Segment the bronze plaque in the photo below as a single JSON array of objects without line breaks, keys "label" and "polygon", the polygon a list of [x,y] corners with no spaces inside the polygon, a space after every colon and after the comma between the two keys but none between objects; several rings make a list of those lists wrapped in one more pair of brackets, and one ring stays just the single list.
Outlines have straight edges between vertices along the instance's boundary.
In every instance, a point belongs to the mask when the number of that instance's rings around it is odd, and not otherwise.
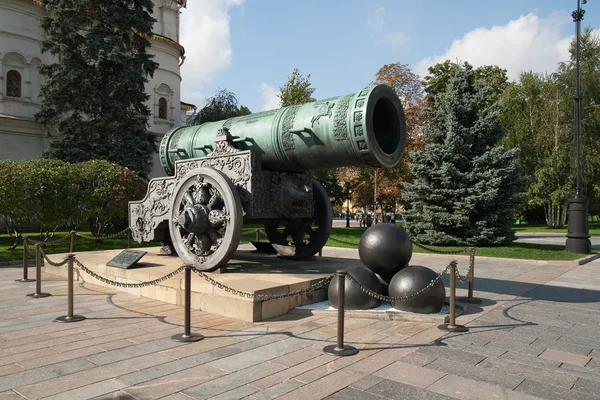
[{"label": "bronze plaque", "polygon": [[124,269],[127,269],[134,265],[147,253],[146,251],[130,250],[124,250],[108,262],[105,264],[108,266],[116,267]]}]

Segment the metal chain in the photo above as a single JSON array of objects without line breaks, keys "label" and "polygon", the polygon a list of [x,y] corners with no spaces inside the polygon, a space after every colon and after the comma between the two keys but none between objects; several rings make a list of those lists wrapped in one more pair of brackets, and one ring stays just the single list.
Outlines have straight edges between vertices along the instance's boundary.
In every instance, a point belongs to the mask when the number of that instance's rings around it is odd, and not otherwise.
[{"label": "metal chain", "polygon": [[74,257],[74,262],[80,269],[88,274],[94,278],[104,283],[119,287],[130,288],[139,288],[154,285],[164,281],[171,278],[175,276],[184,270],[186,266],[182,266],[170,273],[160,278],[145,282],[135,283],[126,283],[114,281],[101,276],[94,272],[89,269],[78,260]]},{"label": "metal chain", "polygon": [[68,260],[68,257],[66,257],[60,262],[54,262],[47,257],[47,256],[41,247],[39,245],[41,254],[48,264],[55,267],[59,267],[67,264]]},{"label": "metal chain", "polygon": [[67,235],[61,238],[55,240],[49,241],[35,241],[29,238],[30,237],[25,237],[28,243],[36,245],[46,245],[58,243],[63,241],[70,237],[70,234],[67,234]]},{"label": "metal chain", "polygon": [[191,270],[211,284],[227,292],[239,296],[259,300],[266,300],[279,299],[287,297],[291,297],[316,290],[328,285],[336,274],[333,274],[318,281],[306,288],[296,290],[292,292],[278,294],[266,295],[245,292],[232,288],[213,279],[209,276],[196,268],[195,266],[191,266]]},{"label": "metal chain", "polygon": [[444,251],[431,248],[425,246],[417,242],[412,241],[414,245],[423,249],[430,252],[440,254],[459,254],[469,252],[471,248],[466,248],[461,250],[451,251]]},{"label": "metal chain", "polygon": [[455,274],[458,280],[463,283],[467,283],[470,279],[470,269],[469,271],[465,277],[463,278],[459,272],[458,267],[455,270]]},{"label": "metal chain", "polygon": [[129,232],[130,228],[128,227],[123,230],[117,233],[108,235],[100,236],[102,237],[90,236],[84,235],[78,232],[75,232],[76,236],[91,240],[102,240],[109,239],[120,236],[125,235],[128,230]]},{"label": "metal chain", "polygon": [[405,301],[412,298],[420,295],[428,290],[432,287],[442,278],[444,274],[448,272],[453,265],[457,266],[456,265],[456,261],[451,261],[446,267],[443,271],[426,286],[418,291],[414,293],[407,295],[398,297],[388,296],[384,296],[378,293],[373,291],[359,282],[353,277],[349,274],[345,274],[346,278],[358,285],[362,291],[370,296],[382,301],[395,302],[400,302]]}]

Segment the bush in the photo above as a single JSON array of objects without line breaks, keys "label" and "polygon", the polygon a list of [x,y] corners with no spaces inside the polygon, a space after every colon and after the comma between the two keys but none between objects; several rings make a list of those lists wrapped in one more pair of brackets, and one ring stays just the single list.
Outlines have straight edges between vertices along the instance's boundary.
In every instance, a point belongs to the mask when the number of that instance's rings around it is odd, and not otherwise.
[{"label": "bush", "polygon": [[41,240],[45,239],[60,226],[66,226],[74,229],[85,221],[94,235],[100,236],[115,226],[122,227],[126,226],[128,212],[127,201],[142,198],[146,189],[146,183],[127,168],[104,161],[95,160],[77,164],[72,164],[54,159],[38,159],[30,161],[0,161],[0,215],[4,216],[9,232],[18,240],[21,230],[26,224],[39,225]]},{"label": "bush", "polygon": [[75,165],[78,172],[78,184],[86,196],[87,220],[90,231],[96,236],[101,236],[113,228],[120,230],[128,226],[128,201],[141,199],[145,195],[146,189],[146,182],[137,175],[125,167],[105,161],[97,160],[92,160]]}]

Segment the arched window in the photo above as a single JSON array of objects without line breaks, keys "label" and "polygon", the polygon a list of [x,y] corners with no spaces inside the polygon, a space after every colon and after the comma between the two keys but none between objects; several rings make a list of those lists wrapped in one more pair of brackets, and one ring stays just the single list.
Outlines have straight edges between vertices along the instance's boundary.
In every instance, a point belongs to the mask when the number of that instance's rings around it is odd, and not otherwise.
[{"label": "arched window", "polygon": [[162,96],[159,100],[159,110],[158,117],[161,119],[167,119],[167,100],[163,97]]},{"label": "arched window", "polygon": [[21,74],[14,70],[10,70],[7,74],[7,83],[6,92],[7,96],[14,97],[21,97]]}]

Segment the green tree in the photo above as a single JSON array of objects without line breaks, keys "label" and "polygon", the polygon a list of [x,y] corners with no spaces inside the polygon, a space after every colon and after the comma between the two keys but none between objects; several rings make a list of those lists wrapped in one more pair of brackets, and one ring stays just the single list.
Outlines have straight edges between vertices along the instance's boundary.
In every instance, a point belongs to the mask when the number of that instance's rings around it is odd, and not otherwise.
[{"label": "green tree", "polygon": [[229,118],[251,114],[250,110],[245,106],[239,106],[237,98],[234,93],[224,89],[218,89],[215,95],[207,99],[205,104],[202,109],[200,109],[194,120],[194,126],[208,122],[212,122],[224,120]]},{"label": "green tree", "polygon": [[146,130],[147,120],[151,112],[145,102],[150,98],[145,92],[145,85],[158,65],[147,52],[150,43],[148,39],[155,21],[151,16],[153,5],[151,0],[53,0],[47,2],[48,13],[40,20],[45,36],[40,49],[55,56],[56,63],[42,65],[40,71],[47,79],[41,88],[42,102],[35,119],[49,129],[56,126],[59,134],[57,140],[53,140],[45,155],[71,162],[80,162],[92,159],[104,159],[127,167],[141,176],[146,177],[152,166],[151,156],[156,147],[153,139]]},{"label": "green tree", "polygon": [[[580,66],[581,96],[580,104],[582,122],[581,131],[581,143],[583,160],[582,165],[582,180],[583,192],[590,201],[589,212],[596,215],[600,214],[600,36],[594,34],[592,28],[586,27],[580,37]],[[556,76],[559,83],[564,87],[570,98],[569,107],[564,111],[571,124],[574,119],[574,113],[573,98],[576,94],[575,85],[575,39],[570,44],[570,61],[559,64]],[[574,152],[571,157],[572,179],[573,183],[571,193],[574,193],[575,177],[575,164],[576,156]]]},{"label": "green tree", "polygon": [[505,132],[498,120],[501,106],[499,102],[488,104],[487,99],[493,95],[490,88],[476,81],[476,73],[470,65],[460,65],[447,85],[445,92],[435,95],[434,100],[435,108],[424,110],[428,124],[424,129],[425,146],[423,152],[411,154],[414,159],[411,169],[415,177],[414,182],[405,184],[406,190],[404,197],[410,204],[405,214],[408,231],[412,239],[425,243],[441,245],[491,245],[511,242],[515,237],[511,229],[515,209],[521,200],[518,194],[523,184],[516,161],[517,150],[508,150],[497,144]]},{"label": "green tree", "polygon": [[573,175],[569,163],[571,144],[572,121],[568,116],[568,109],[572,107],[572,100],[565,89],[555,76],[531,72],[524,72],[519,77],[518,81],[510,85],[502,95],[503,108],[501,120],[507,131],[502,143],[511,148],[520,149],[518,158],[527,185],[524,192],[529,201],[522,206],[522,212],[527,212],[536,207],[543,207],[546,222],[549,227],[563,227],[566,220],[566,202],[568,198]]},{"label": "green tree", "polygon": [[293,105],[297,105],[317,101],[312,96],[315,89],[311,87],[310,79],[311,75],[310,74],[305,77],[302,76],[296,67],[288,78],[287,82],[284,86],[280,87],[280,93],[277,94],[281,101],[281,107],[285,107]]},{"label": "green tree", "polygon": [[[458,68],[470,66],[469,62],[465,62],[461,64],[446,60],[445,62],[437,64],[428,68],[429,75],[424,78],[424,83],[427,94],[427,100],[431,102],[435,96],[446,91],[446,86],[455,74]],[[506,70],[494,65],[480,66],[474,70],[475,74],[475,80],[481,82],[489,87],[490,91],[487,100],[490,104],[500,99],[504,90],[508,85],[508,78],[506,74]]]}]

